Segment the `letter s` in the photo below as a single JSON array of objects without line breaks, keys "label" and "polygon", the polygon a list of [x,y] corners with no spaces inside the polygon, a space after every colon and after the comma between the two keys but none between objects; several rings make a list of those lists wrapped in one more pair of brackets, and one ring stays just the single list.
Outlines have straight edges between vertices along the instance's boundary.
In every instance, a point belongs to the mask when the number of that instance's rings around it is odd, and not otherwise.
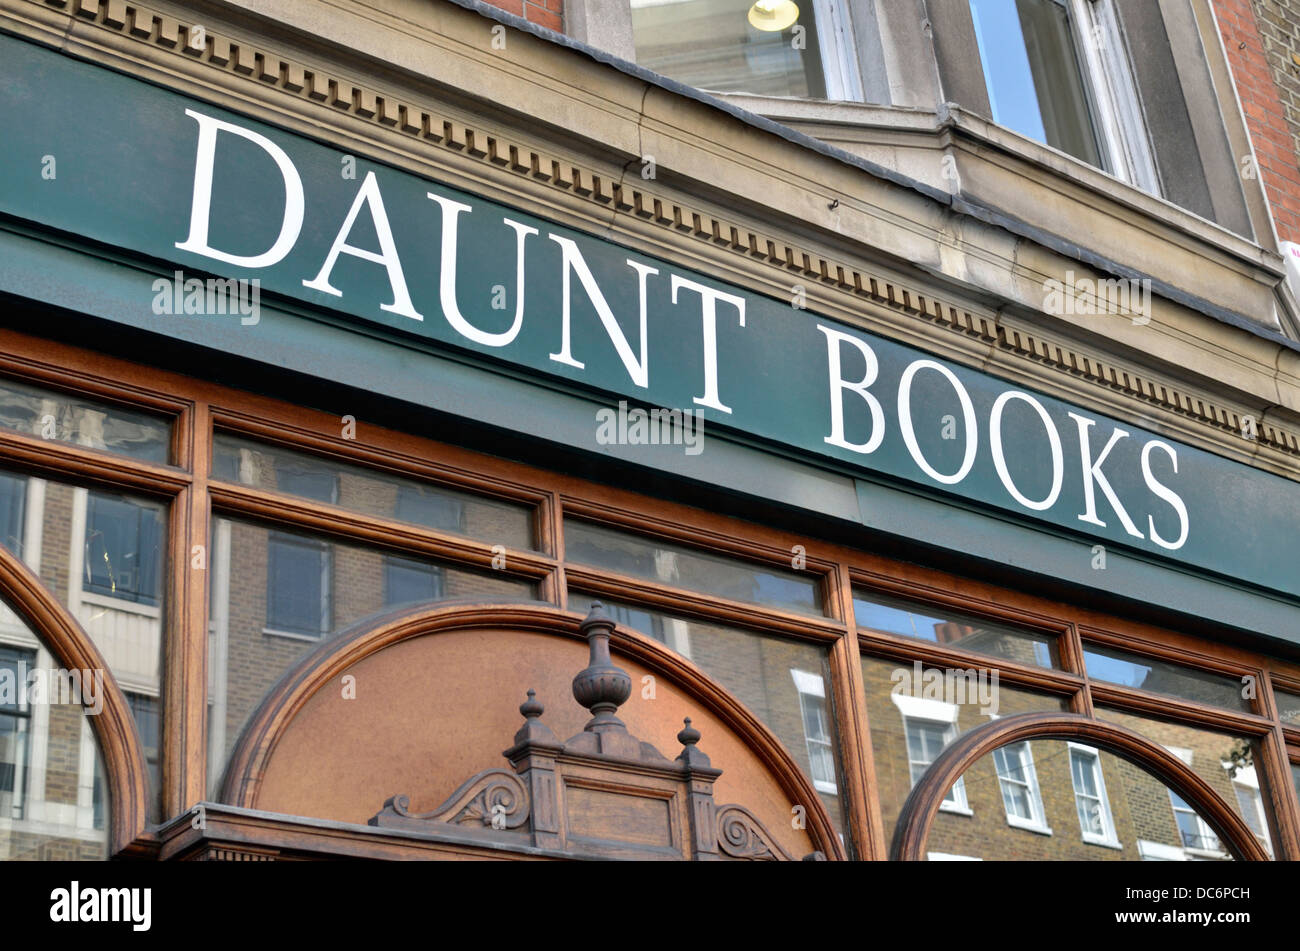
[{"label": "letter s", "polygon": [[1151,491],[1159,497],[1169,503],[1179,517],[1181,529],[1176,541],[1168,542],[1157,533],[1152,516],[1148,515],[1148,523],[1150,538],[1162,547],[1171,550],[1176,550],[1182,547],[1186,541],[1189,533],[1189,521],[1187,509],[1182,499],[1178,495],[1155,479],[1150,466],[1150,453],[1155,447],[1162,450],[1169,456],[1175,475],[1177,471],[1177,458],[1175,450],[1167,444],[1158,440],[1153,440],[1146,443],[1141,454],[1141,466],[1144,479]]}]

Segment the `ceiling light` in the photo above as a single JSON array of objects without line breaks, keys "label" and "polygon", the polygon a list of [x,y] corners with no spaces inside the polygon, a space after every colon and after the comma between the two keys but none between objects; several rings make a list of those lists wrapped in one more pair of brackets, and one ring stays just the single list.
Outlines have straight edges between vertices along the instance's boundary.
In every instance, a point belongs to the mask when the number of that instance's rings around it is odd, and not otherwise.
[{"label": "ceiling light", "polygon": [[748,22],[756,29],[767,32],[782,32],[796,22],[799,15],[799,7],[791,0],[756,0],[747,15]]}]

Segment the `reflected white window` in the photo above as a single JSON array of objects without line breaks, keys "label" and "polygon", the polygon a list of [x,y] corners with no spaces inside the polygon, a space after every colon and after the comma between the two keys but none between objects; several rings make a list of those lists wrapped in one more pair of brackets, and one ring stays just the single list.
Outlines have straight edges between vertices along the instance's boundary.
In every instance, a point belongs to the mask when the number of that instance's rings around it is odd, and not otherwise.
[{"label": "reflected white window", "polygon": [[1190,805],[1173,791],[1169,789],[1169,794],[1181,843],[1184,849],[1207,853],[1218,853],[1222,851],[1220,840],[1210,827],[1195,811]]},{"label": "reflected white window", "polygon": [[1242,817],[1259,843],[1272,858],[1273,851],[1257,773],[1254,766],[1237,767],[1234,775],[1232,775],[1233,764],[1223,763],[1224,768],[1231,774],[1233,789]]},{"label": "reflected white window", "polygon": [[[957,723],[958,705],[936,700],[913,697],[895,693],[890,698],[902,715],[908,755],[911,782],[914,787],[940,753],[957,735]],[[963,776],[948,790],[939,808],[943,811],[971,815]]]},{"label": "reflected white window", "polygon": [[1001,747],[994,751],[993,756],[1008,824],[1045,834],[1052,834],[1047,824],[1041,794],[1029,742],[1018,742]]},{"label": "reflected white window", "polygon": [[1082,837],[1085,842],[1119,848],[1117,833],[1106,789],[1099,752],[1095,748],[1073,743],[1069,743],[1070,766],[1077,814]]},{"label": "reflected white window", "polygon": [[1063,151],[1155,194],[1160,189],[1123,35],[1114,12],[1113,0],[968,0],[994,122]]},{"label": "reflected white window", "polygon": [[835,773],[833,744],[829,727],[825,696],[825,683],[822,677],[806,671],[791,669],[791,674],[798,693],[811,775],[818,791],[835,794],[837,787]]},{"label": "reflected white window", "polygon": [[631,0],[633,35],[637,63],[686,84],[710,91],[747,93],[757,95],[861,101],[863,93],[845,0]]}]

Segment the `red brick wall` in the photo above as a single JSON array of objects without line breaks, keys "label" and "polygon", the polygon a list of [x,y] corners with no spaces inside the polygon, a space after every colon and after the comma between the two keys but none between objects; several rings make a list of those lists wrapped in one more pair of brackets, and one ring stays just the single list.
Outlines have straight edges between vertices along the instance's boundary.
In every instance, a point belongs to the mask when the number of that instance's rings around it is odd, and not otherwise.
[{"label": "red brick wall", "polygon": [[513,14],[525,17],[528,21],[559,32],[563,32],[563,0],[485,0],[490,4]]},{"label": "red brick wall", "polygon": [[1300,0],[1213,0],[1223,38],[1280,238],[1285,241],[1300,242],[1300,43]]}]

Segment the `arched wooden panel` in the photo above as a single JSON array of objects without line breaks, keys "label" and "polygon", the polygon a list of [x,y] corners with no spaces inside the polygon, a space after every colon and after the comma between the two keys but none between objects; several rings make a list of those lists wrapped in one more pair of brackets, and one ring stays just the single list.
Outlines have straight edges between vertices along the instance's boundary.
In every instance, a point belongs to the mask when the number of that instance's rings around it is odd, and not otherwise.
[{"label": "arched wooden panel", "polygon": [[104,674],[103,708],[98,715],[88,717],[102,754],[110,800],[109,855],[117,854],[145,831],[148,813],[148,772],[139,735],[126,698],[97,648],[78,622],[25,564],[6,548],[0,547],[0,596],[42,642],[59,665],[66,669],[102,670]]},{"label": "arched wooden panel", "polygon": [[1194,808],[1229,846],[1235,858],[1256,861],[1270,859],[1242,818],[1187,764],[1158,744],[1125,727],[1089,718],[1082,714],[1054,714],[1028,713],[1000,718],[966,732],[942,751],[912,790],[903,807],[894,835],[891,857],[896,860],[924,860],[929,829],[950,786],[979,760],[1007,744],[1030,740],[1072,740],[1106,750],[1152,773]]},{"label": "arched wooden panel", "polygon": [[[429,636],[441,637],[463,654],[494,636],[508,636],[512,644],[546,646],[538,637],[560,639],[566,652],[562,691],[553,685],[549,695],[539,694],[551,717],[587,717],[570,694],[568,682],[586,663],[586,648],[578,629],[582,617],[539,603],[511,604],[443,603],[375,618],[317,647],[288,672],[262,701],[239,736],[223,779],[221,800],[232,805],[263,809],[264,783],[276,783],[272,762],[283,744],[287,749],[292,725],[324,687],[338,687],[337,678],[367,661],[375,665],[380,652]],[[784,799],[804,807],[806,827],[799,834],[830,858],[844,858],[843,846],[814,787],[776,737],[738,699],[686,659],[639,633],[617,628],[611,642],[616,662],[633,670],[634,695],[640,688],[640,671],[647,671],[659,681],[665,735],[671,737],[681,728],[680,710],[713,718],[738,741],[734,747],[749,763],[729,762],[716,751],[725,738],[715,729],[713,750],[707,729],[700,746],[715,757],[714,765],[739,777],[742,768],[754,769],[769,777]],[[531,686],[528,655],[524,653],[516,666],[519,683],[501,684],[509,692],[511,724],[490,755],[499,757],[517,726],[514,709]],[[374,788],[376,810],[387,796],[409,790]],[[479,714],[472,708],[458,711],[456,719],[467,722]],[[310,757],[310,753],[297,746],[285,756]],[[678,751],[665,743],[660,750],[671,759]],[[543,675],[558,685],[554,670]],[[492,761],[479,763],[476,768],[500,765]],[[457,722],[446,722],[446,730],[456,730]],[[781,821],[790,824],[788,811]]]}]

